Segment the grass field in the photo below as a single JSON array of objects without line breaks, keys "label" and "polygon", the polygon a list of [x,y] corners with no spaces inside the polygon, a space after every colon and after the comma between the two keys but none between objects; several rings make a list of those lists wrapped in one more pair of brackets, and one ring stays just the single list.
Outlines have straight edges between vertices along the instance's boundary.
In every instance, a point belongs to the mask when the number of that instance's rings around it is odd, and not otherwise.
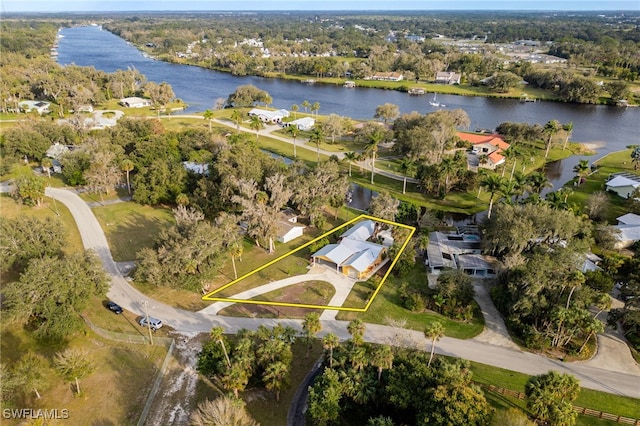
[{"label": "grass field", "polygon": [[123,202],[94,208],[93,211],[106,235],[114,260],[119,261],[128,261],[135,260],[137,252],[143,248],[151,248],[160,231],[174,224],[173,214],[170,208],[145,206],[132,202]]},{"label": "grass field", "polygon": [[[585,206],[591,194],[598,191],[605,191],[605,183],[609,178],[612,173],[623,172],[634,173],[640,176],[640,171],[634,169],[630,159],[631,150],[625,150],[612,153],[595,161],[598,167],[597,171],[587,177],[585,182],[578,186],[573,186],[573,182],[566,184],[575,192],[569,196],[567,201],[569,205]],[[616,224],[616,218],[628,212],[627,201],[615,194],[608,193],[609,206],[606,210],[606,218],[609,223]]]},{"label": "grass field", "polygon": [[[350,321],[357,318],[366,323],[385,324],[403,324],[404,328],[422,331],[432,322],[439,321],[444,325],[446,336],[464,339],[472,338],[482,332],[484,325],[484,321],[480,309],[476,306],[474,310],[474,319],[468,323],[455,321],[434,312],[428,311],[421,313],[416,313],[404,308],[398,295],[398,289],[403,282],[420,282],[426,278],[426,271],[420,266],[415,266],[407,276],[400,278],[390,274],[380,291],[367,311],[363,313],[349,312],[339,312],[336,319]],[[362,302],[356,299],[367,297],[374,288],[372,283],[357,283],[358,287],[351,292],[344,305],[348,306],[359,303],[362,307]]]},{"label": "grass field", "polygon": [[[579,396],[574,405],[633,418],[640,418],[640,401],[636,399],[582,388]],[[519,392],[524,392],[525,385],[530,376],[525,374],[477,363],[471,361],[471,370],[473,374],[473,380],[479,383],[489,384]],[[495,408],[508,408],[512,406],[516,406],[526,410],[525,401],[501,395],[485,392],[489,400]],[[616,423],[581,415],[578,419],[578,425],[612,425]]]},{"label": "grass field", "polygon": [[[37,341],[19,327],[3,324],[1,338],[2,362],[10,366],[27,352],[35,352],[45,357],[48,363],[45,377],[48,384],[39,389],[42,399],[36,399],[32,392],[24,398],[17,394],[17,407],[68,409],[69,414],[69,424],[85,425],[94,424],[113,425],[136,424],[158,369],[167,353],[166,348],[158,346],[127,344],[105,340],[89,331],[75,336],[61,344]],[[87,350],[95,368],[94,372],[80,381],[81,396],[74,395],[74,387],[55,373],[52,362],[54,354],[67,348]],[[3,419],[2,424],[12,425],[25,424],[20,422]]]}]

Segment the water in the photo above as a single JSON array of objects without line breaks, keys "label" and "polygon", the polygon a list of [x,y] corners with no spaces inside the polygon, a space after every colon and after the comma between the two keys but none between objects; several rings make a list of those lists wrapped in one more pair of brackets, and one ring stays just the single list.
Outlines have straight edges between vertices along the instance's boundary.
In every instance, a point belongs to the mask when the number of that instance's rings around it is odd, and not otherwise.
[{"label": "water", "polygon": [[[90,66],[108,72],[135,67],[151,81],[170,83],[177,97],[189,104],[187,111],[201,111],[212,108],[217,98],[226,98],[240,85],[251,84],[268,92],[272,98],[274,107],[288,109],[294,104],[301,105],[304,100],[319,102],[321,115],[333,113],[364,120],[373,118],[377,106],[386,103],[392,103],[399,106],[401,113],[415,111],[426,113],[436,110],[428,102],[433,96],[412,96],[396,91],[360,88],[348,89],[338,85],[306,85],[298,82],[256,77],[237,77],[229,74],[186,65],[172,64],[154,60],[145,56],[133,46],[116,36],[95,26],[63,28],[58,50],[58,62],[63,65],[73,63],[83,66]],[[522,122],[543,124],[554,119],[562,123],[574,122],[572,140],[599,145],[597,156],[581,157],[577,156],[555,163],[549,167],[548,176],[556,189],[573,178],[572,168],[582,159],[594,160],[607,153],[623,149],[626,145],[640,143],[640,108],[621,108],[606,106],[568,104],[553,102],[520,103],[516,100],[510,100],[438,94],[438,100],[449,109],[461,108],[466,111],[471,121],[471,129],[480,128],[493,129],[502,122]]]}]

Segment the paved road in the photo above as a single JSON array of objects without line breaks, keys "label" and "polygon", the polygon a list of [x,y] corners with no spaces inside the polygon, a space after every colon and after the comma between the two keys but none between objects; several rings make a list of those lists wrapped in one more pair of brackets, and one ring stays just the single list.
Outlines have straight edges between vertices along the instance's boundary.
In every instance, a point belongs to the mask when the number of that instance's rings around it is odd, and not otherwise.
[{"label": "paved road", "polygon": [[[106,270],[112,277],[112,285],[108,293],[110,298],[128,310],[142,314],[144,301],[148,303],[151,315],[159,318],[179,332],[209,332],[212,326],[220,325],[229,333],[234,333],[243,328],[254,330],[260,325],[273,326],[279,323],[301,330],[301,320],[285,320],[225,317],[192,312],[174,308],[154,300],[137,291],[122,276],[111,255],[105,235],[91,210],[83,200],[71,191],[48,187],[45,194],[67,205],[76,222],[85,248],[94,250],[101,259]],[[625,372],[615,372],[591,365],[563,363],[537,355],[473,340],[463,340],[445,337],[436,346],[438,353],[467,359],[528,374],[540,374],[552,370],[575,375],[580,381],[582,386],[610,393],[640,398],[640,374],[631,371]],[[426,348],[430,343],[421,332],[374,324],[368,324],[364,339],[369,342],[391,344],[408,347]],[[342,339],[348,339],[347,321],[322,321],[323,330],[320,336],[333,331]]]}]

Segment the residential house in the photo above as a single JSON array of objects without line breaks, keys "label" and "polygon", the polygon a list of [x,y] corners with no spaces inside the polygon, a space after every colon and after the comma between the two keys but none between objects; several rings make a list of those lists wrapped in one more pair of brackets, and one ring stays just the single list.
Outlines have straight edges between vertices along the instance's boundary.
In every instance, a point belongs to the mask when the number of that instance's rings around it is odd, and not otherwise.
[{"label": "residential house", "polygon": [[351,228],[340,236],[340,241],[336,244],[328,244],[312,255],[314,263],[327,265],[335,268],[336,271],[355,279],[364,279],[381,264],[387,251],[386,246],[368,241],[375,235],[377,228],[376,223],[371,220],[364,220],[356,224]]},{"label": "residential house", "polygon": [[639,215],[632,213],[628,213],[626,214],[621,216],[617,218],[616,219],[618,223],[618,225],[640,225],[640,215]]},{"label": "residential house", "polygon": [[615,193],[619,196],[623,198],[630,198],[632,193],[638,188],[640,188],[640,176],[635,176],[628,174],[622,175],[620,174],[615,176],[606,182],[606,190]]},{"label": "residential house", "polygon": [[275,124],[282,123],[282,118],[289,117],[289,113],[286,109],[281,109],[276,111],[266,110],[255,108],[250,110],[248,114],[250,117],[257,116],[262,122],[267,123]]},{"label": "residential house", "polygon": [[45,114],[50,112],[49,110],[50,102],[42,101],[21,101],[18,105],[19,109],[27,113],[34,111],[38,112],[39,115]]},{"label": "residential house", "polygon": [[293,127],[294,126],[303,131],[310,131],[313,127],[315,124],[315,119],[311,117],[303,117],[299,119],[298,119],[285,123],[285,126]]},{"label": "residential house", "polygon": [[185,161],[182,163],[184,169],[195,174],[200,175],[208,176],[209,172],[208,170],[209,166],[207,163],[200,163]]},{"label": "residential house", "polygon": [[303,235],[305,226],[301,225],[297,222],[298,217],[292,209],[288,208],[280,212],[277,224],[277,241],[283,243],[287,243]]},{"label": "residential house", "polygon": [[128,97],[120,99],[119,103],[123,106],[129,108],[139,108],[148,107],[152,105],[150,99],[145,99],[138,97]]},{"label": "residential house", "polygon": [[461,74],[453,72],[436,72],[435,83],[438,84],[450,84],[448,85],[456,84],[460,84],[461,78]]},{"label": "residential house", "polygon": [[401,73],[393,72],[378,72],[368,78],[369,80],[388,81],[400,81],[404,78],[402,74]]},{"label": "residential house", "polygon": [[615,225],[614,228],[620,232],[616,234],[616,238],[617,242],[613,245],[616,249],[620,249],[627,248],[633,245],[635,242],[640,241],[640,225]]},{"label": "residential house", "polygon": [[484,164],[480,163],[480,167],[484,167],[492,169],[502,164],[506,161],[503,153],[511,146],[498,135],[496,134],[478,134],[462,132],[458,132],[457,135],[459,138],[472,144],[472,154],[480,156],[486,156],[487,162]]},{"label": "residential house", "polygon": [[438,274],[444,270],[451,269],[459,269],[472,276],[479,277],[491,277],[495,276],[497,261],[494,257],[482,255],[481,252],[480,237],[476,230],[470,228],[464,230],[460,229],[456,232],[446,233],[436,231],[429,234],[429,244],[427,248],[427,258],[425,262],[430,274]]}]

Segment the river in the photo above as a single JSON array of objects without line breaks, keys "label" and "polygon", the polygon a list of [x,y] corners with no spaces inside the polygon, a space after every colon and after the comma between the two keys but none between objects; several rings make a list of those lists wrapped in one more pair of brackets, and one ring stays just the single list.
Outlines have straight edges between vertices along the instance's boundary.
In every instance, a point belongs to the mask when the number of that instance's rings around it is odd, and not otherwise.
[{"label": "river", "polygon": [[[300,82],[249,76],[239,77],[226,73],[185,65],[167,63],[146,57],[136,48],[119,37],[96,26],[62,28],[58,51],[58,62],[63,65],[70,64],[93,67],[108,72],[134,67],[151,81],[169,83],[173,87],[174,93],[188,105],[188,111],[195,112],[212,108],[217,98],[226,98],[240,85],[251,84],[268,92],[272,98],[274,107],[289,109],[294,104],[301,105],[304,100],[320,103],[320,114],[336,114],[364,120],[372,119],[377,106],[386,103],[392,103],[399,106],[401,113],[416,111],[426,113],[435,110],[429,104],[430,96],[411,96],[402,92],[387,90],[359,88],[351,89],[335,85],[307,85]],[[593,160],[607,153],[623,149],[627,145],[640,142],[640,108],[622,108],[599,105],[583,105],[548,102],[523,103],[512,100],[438,94],[438,101],[450,109],[460,108],[466,111],[471,121],[471,129],[480,128],[493,129],[502,122],[522,122],[543,124],[554,119],[562,123],[573,122],[573,135],[571,140],[598,145],[597,156],[575,156],[552,165],[547,172],[550,180],[557,189],[573,177],[572,168],[581,159]]]}]

